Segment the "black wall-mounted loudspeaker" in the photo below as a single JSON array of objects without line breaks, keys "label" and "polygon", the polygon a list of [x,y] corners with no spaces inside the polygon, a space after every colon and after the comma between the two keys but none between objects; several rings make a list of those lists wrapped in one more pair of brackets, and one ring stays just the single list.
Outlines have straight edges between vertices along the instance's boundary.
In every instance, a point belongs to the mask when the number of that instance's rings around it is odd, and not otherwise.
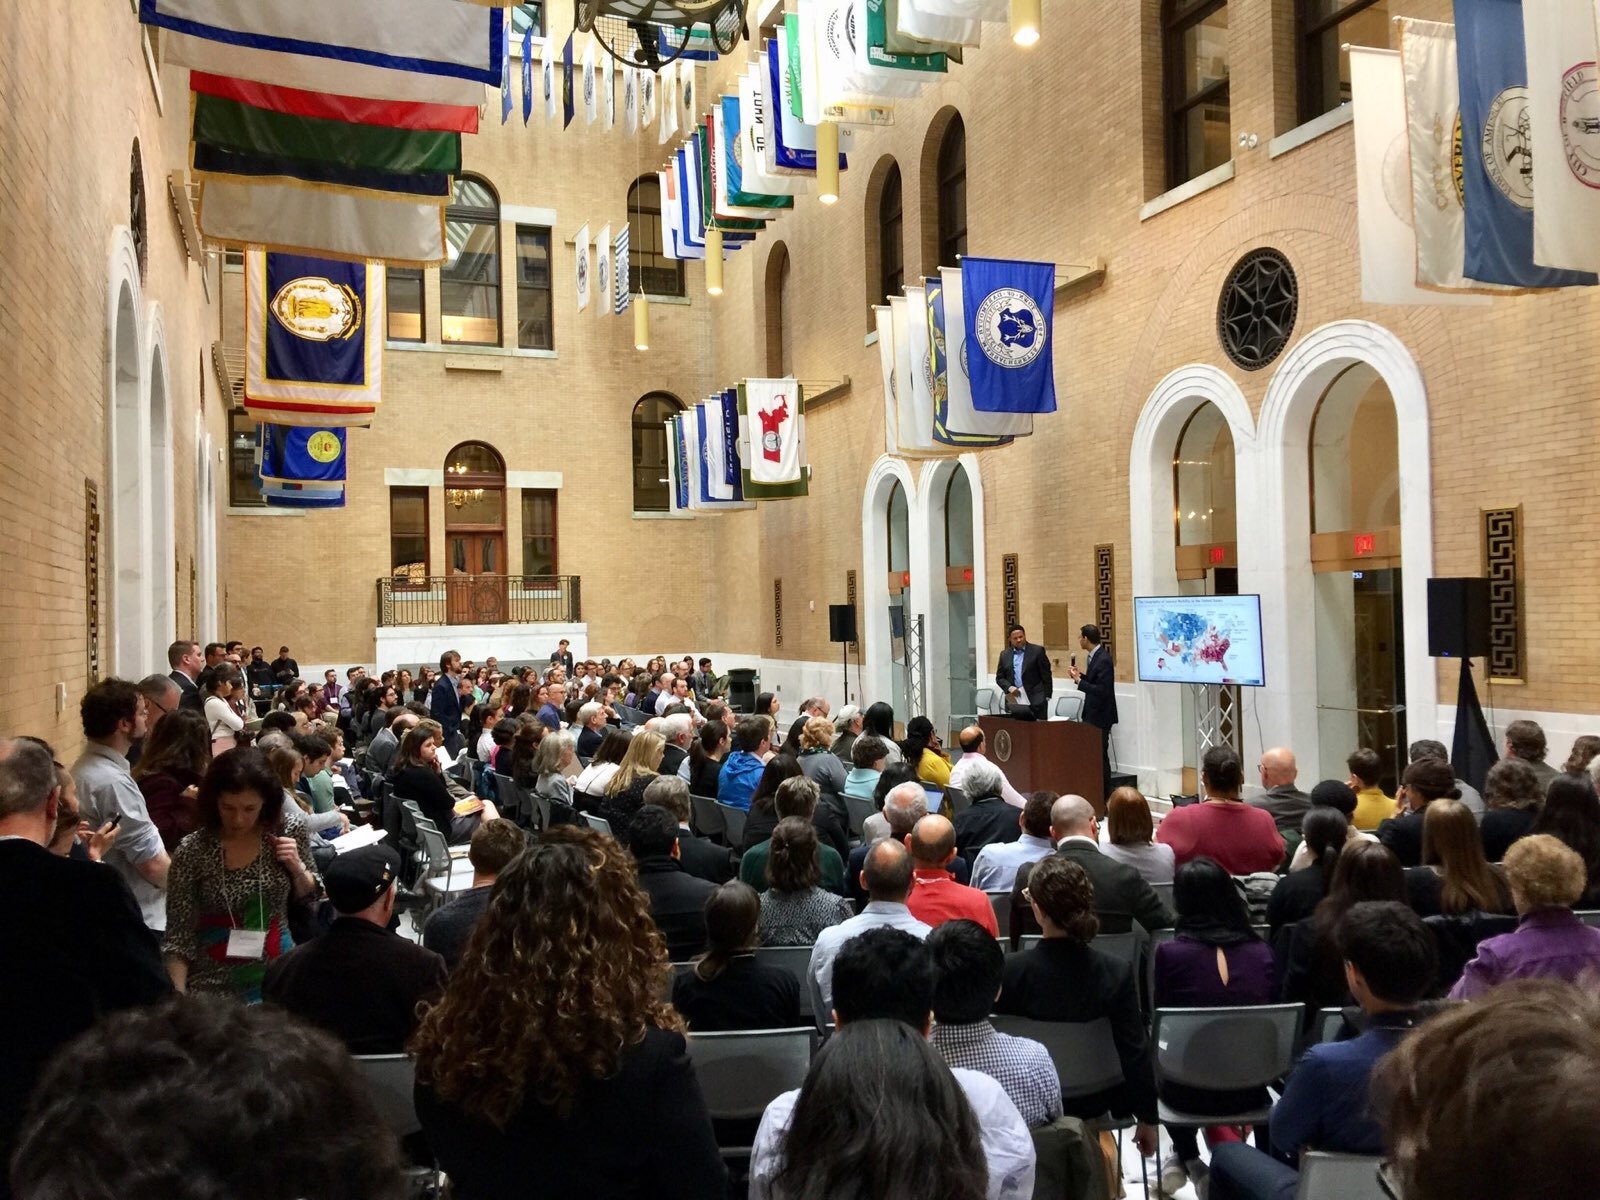
[{"label": "black wall-mounted loudspeaker", "polygon": [[1429,655],[1433,657],[1460,658],[1483,657],[1489,653],[1489,594],[1487,578],[1432,578],[1427,581],[1428,633]]},{"label": "black wall-mounted loudspeaker", "polygon": [[830,641],[834,643],[849,643],[857,640],[856,610],[854,606],[849,604],[830,604],[829,612]]}]

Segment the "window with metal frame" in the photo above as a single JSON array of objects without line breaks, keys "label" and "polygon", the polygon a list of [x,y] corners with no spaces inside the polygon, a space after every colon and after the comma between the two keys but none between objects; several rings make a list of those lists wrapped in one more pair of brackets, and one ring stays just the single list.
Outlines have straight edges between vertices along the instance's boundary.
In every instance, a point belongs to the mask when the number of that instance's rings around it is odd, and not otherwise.
[{"label": "window with metal frame", "polygon": [[549,577],[559,574],[557,523],[557,491],[547,489],[523,489],[521,494],[522,516],[522,572],[525,577]]},{"label": "window with metal frame", "polygon": [[517,321],[518,347],[524,349],[554,350],[551,257],[552,236],[550,228],[518,225],[516,229],[517,275]]},{"label": "window with metal frame", "polygon": [[500,206],[497,194],[487,182],[475,176],[463,175],[457,179],[452,202],[446,212],[446,261],[440,270],[440,298],[442,337],[445,343],[477,345],[502,345],[501,313],[500,238]]},{"label": "window with metal frame", "polygon": [[665,512],[669,510],[669,480],[665,420],[684,411],[684,406],[671,396],[664,393],[650,393],[639,400],[634,407],[632,416],[633,510],[639,512]]},{"label": "window with metal frame", "polygon": [[964,124],[961,116],[955,115],[943,135],[937,163],[938,223],[939,251],[938,266],[957,267],[967,248],[966,146]]},{"label": "window with metal frame", "polygon": [[417,268],[391,267],[386,268],[386,283],[387,339],[392,341],[421,342],[425,340],[424,297],[423,272]]},{"label": "window with metal frame", "polygon": [[1166,118],[1167,187],[1176,187],[1229,161],[1232,153],[1229,81],[1227,0],[1165,0],[1163,10],[1164,82]]},{"label": "window with metal frame", "polygon": [[256,467],[257,425],[242,407],[230,410],[229,447],[229,506],[234,507],[265,507],[265,499],[261,491]]},{"label": "window with metal frame", "polygon": [[1341,49],[1346,44],[1386,48],[1390,46],[1389,0],[1297,0],[1297,57],[1298,117],[1303,124],[1352,100],[1348,56]]},{"label": "window with metal frame", "polygon": [[427,487],[390,487],[390,513],[391,573],[399,584],[410,583],[424,585],[429,573],[429,497]]},{"label": "window with metal frame", "polygon": [[656,174],[640,176],[628,190],[627,209],[630,232],[629,255],[629,288],[633,294],[680,297],[686,295],[683,261],[666,257],[664,253],[660,185]]},{"label": "window with metal frame", "polygon": [[888,175],[884,179],[879,199],[878,223],[880,277],[880,291],[886,303],[888,297],[901,295],[905,283],[903,237],[903,202],[901,173],[897,164],[891,164]]}]

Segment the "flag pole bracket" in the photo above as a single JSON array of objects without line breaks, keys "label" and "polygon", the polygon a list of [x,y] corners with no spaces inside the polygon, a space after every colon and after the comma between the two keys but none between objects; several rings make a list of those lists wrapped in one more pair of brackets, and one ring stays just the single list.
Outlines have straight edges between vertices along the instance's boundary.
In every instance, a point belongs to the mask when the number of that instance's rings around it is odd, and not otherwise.
[{"label": "flag pole bracket", "polygon": [[842,398],[850,393],[852,386],[852,381],[849,375],[840,380],[800,380],[805,398],[805,408],[808,413],[823,404]]},{"label": "flag pole bracket", "polygon": [[[1058,280],[1053,294],[1056,305],[1089,293],[1097,289],[1105,282],[1106,267],[1104,259],[1097,258],[1087,264],[1058,264]],[[1060,278],[1064,272],[1067,278]]]}]

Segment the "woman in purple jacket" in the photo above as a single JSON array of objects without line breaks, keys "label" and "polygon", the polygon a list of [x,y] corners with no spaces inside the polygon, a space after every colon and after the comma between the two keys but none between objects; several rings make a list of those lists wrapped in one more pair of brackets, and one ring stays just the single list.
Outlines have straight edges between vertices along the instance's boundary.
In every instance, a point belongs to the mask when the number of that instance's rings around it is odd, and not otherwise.
[{"label": "woman in purple jacket", "polygon": [[[1177,911],[1176,938],[1156,948],[1153,1001],[1157,1008],[1244,1006],[1275,1003],[1277,991],[1276,966],[1272,948],[1252,931],[1246,902],[1231,876],[1215,860],[1201,855],[1178,868],[1174,882],[1174,903]],[[1268,1102],[1265,1090],[1231,1093],[1195,1090],[1176,1083],[1161,1084],[1161,1098],[1183,1111],[1228,1113],[1262,1106]],[[1170,1196],[1192,1178],[1198,1184],[1207,1170],[1199,1159],[1197,1134],[1193,1128],[1168,1128],[1175,1152],[1161,1162],[1161,1189]],[[1220,1131],[1206,1129],[1208,1144],[1215,1144]]]}]

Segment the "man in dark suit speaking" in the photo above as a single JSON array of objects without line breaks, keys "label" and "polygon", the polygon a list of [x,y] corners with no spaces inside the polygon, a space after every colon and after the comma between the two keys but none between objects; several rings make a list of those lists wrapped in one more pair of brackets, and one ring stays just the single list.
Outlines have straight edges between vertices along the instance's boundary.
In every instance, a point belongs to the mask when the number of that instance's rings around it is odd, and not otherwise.
[{"label": "man in dark suit speaking", "polygon": [[1027,707],[1034,720],[1045,720],[1048,716],[1048,704],[1054,687],[1049,661],[1044,648],[1027,642],[1024,627],[1014,625],[1009,632],[1009,646],[1002,652],[995,674],[996,683],[1008,700],[1007,708]]},{"label": "man in dark suit speaking", "polygon": [[1081,715],[1082,721],[1099,729],[1101,734],[1103,785],[1108,796],[1111,786],[1109,747],[1111,728],[1119,721],[1115,692],[1114,668],[1109,647],[1102,644],[1102,635],[1097,625],[1087,624],[1080,629],[1080,648],[1089,652],[1084,668],[1080,670],[1075,664],[1069,667],[1069,674],[1083,696]]}]

